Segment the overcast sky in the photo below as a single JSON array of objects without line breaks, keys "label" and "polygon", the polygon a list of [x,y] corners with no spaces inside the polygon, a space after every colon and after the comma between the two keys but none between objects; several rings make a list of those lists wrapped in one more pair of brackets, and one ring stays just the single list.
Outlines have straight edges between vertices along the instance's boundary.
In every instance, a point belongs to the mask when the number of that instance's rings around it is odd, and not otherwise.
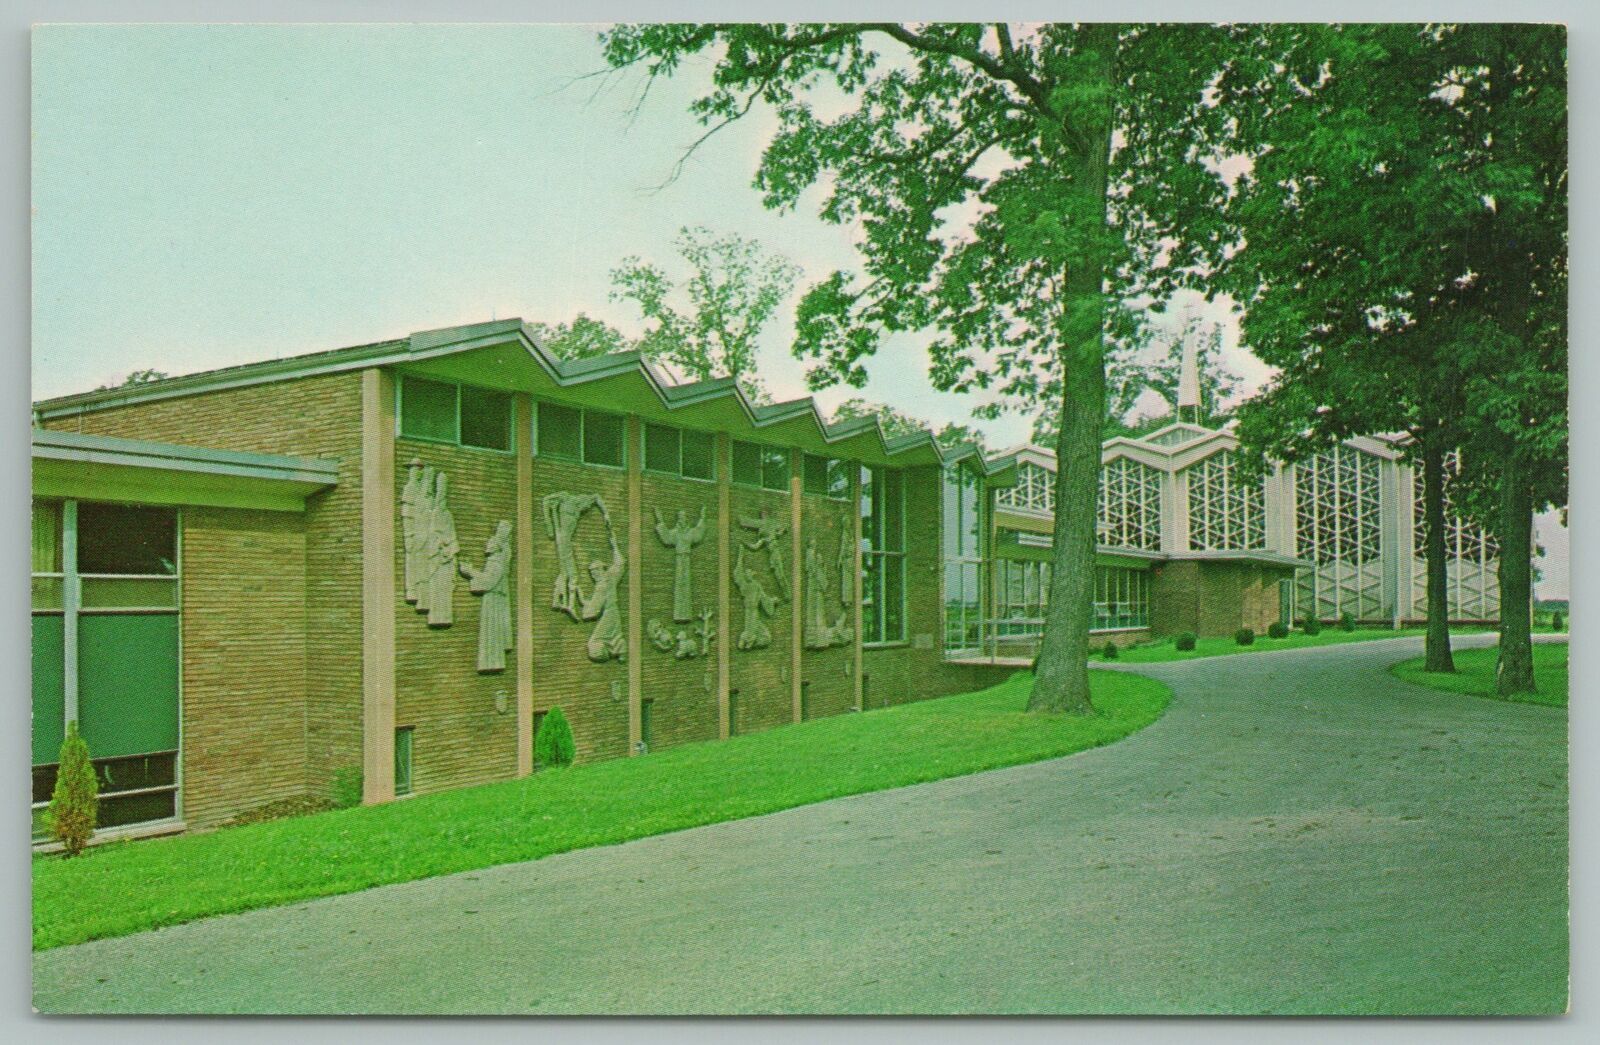
[{"label": "overcast sky", "polygon": [[[33,225],[33,396],[41,398],[93,388],[147,367],[176,374],[389,338],[423,329],[511,316],[557,323],[584,312],[638,333],[641,319],[632,305],[608,301],[610,269],[632,254],[674,267],[673,238],[681,227],[699,225],[756,239],[802,266],[806,282],[855,265],[851,231],[817,219],[815,192],[788,215],[765,210],[750,180],[774,120],[760,112],[706,142],[677,181],[658,189],[700,128],[685,106],[707,84],[708,63],[691,60],[674,80],[656,83],[640,106],[640,75],[588,76],[605,68],[593,28],[500,26],[51,26],[34,31]],[[864,392],[835,389],[817,395],[826,411],[847,395],[863,394],[929,420],[968,422],[978,398],[933,391],[919,337],[889,340]],[[791,307],[764,334],[758,371],[778,399],[806,394],[802,364],[789,355]],[[1567,596],[1566,534],[1554,518],[1544,518],[1544,598]],[[1237,326],[1215,307],[1229,365],[1254,385],[1268,370],[1238,345]],[[1014,416],[979,424],[997,446],[1026,440],[1028,419]]]}]

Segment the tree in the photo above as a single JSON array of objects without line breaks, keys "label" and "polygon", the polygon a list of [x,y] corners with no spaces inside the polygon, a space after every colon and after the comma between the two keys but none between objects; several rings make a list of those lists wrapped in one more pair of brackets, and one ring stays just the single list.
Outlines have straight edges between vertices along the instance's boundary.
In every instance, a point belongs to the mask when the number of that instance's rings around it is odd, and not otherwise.
[{"label": "tree", "polygon": [[[927,426],[919,419],[883,404],[873,403],[858,397],[845,400],[836,407],[832,416],[833,422],[860,417],[877,417],[886,439],[922,433]],[[964,445],[975,445],[981,452],[988,453],[988,448],[982,433],[971,426],[949,422],[934,434],[935,441],[945,450],[953,450]]]},{"label": "tree", "polygon": [[[931,377],[939,389],[990,389],[1003,405],[1036,413],[1044,403],[1060,403],[1052,581],[1031,710],[1090,711],[1087,666],[1093,592],[1096,511],[1108,347],[1128,335],[1127,299],[1164,299],[1201,243],[1218,234],[1213,215],[1226,191],[1209,144],[1228,114],[1204,103],[1241,28],[1196,26],[1045,25],[1014,30],[1009,24],[801,24],[620,26],[601,37],[613,67],[643,66],[651,77],[676,74],[689,56],[712,51],[711,89],[691,106],[712,134],[764,103],[779,119],[755,177],[768,207],[793,208],[808,187],[825,181],[822,217],[859,228],[863,273],[836,271],[808,289],[797,311],[796,353],[812,362],[812,386],[865,383],[865,364],[887,332],[933,330]],[[848,103],[840,116],[819,116],[811,92],[834,88]]]},{"label": "tree", "polygon": [[104,391],[119,388],[133,387],[166,379],[170,376],[168,373],[153,369],[141,369],[130,372],[122,381],[98,386],[97,391]]},{"label": "tree", "polygon": [[1353,434],[1403,430],[1424,476],[1428,545],[1429,667],[1450,669],[1444,540],[1446,455],[1459,445],[1470,471],[1452,484],[1457,503],[1489,523],[1501,542],[1501,685],[1532,686],[1531,657],[1526,656],[1529,528],[1533,509],[1565,496],[1565,96],[1562,33],[1552,26],[1285,26],[1273,47],[1239,60],[1240,74],[1219,82],[1219,105],[1253,116],[1232,128],[1237,150],[1249,160],[1223,215],[1234,230],[1234,252],[1216,251],[1211,285],[1245,302],[1244,335],[1259,357],[1282,370],[1267,393],[1241,410],[1240,436],[1255,450],[1294,460]]},{"label": "tree", "polygon": [[747,391],[761,389],[753,369],[758,335],[794,287],[801,270],[786,259],[763,249],[757,242],[733,234],[714,236],[704,228],[683,228],[675,244],[690,272],[680,283],[673,281],[661,267],[632,255],[612,271],[612,300],[633,300],[651,326],[637,346],[647,356],[667,362],[692,379],[703,380],[718,376],[733,376]]},{"label": "tree", "polygon": [[98,798],[98,783],[87,746],[80,734],[76,720],[67,722],[66,734],[59,751],[57,777],[46,815],[51,836],[61,843],[67,856],[75,856],[84,849],[93,835],[97,820]]},{"label": "tree", "polygon": [[572,322],[551,325],[541,322],[527,324],[534,340],[559,358],[570,359],[586,358],[634,349],[634,343],[618,330],[602,320],[594,319],[580,312]]}]

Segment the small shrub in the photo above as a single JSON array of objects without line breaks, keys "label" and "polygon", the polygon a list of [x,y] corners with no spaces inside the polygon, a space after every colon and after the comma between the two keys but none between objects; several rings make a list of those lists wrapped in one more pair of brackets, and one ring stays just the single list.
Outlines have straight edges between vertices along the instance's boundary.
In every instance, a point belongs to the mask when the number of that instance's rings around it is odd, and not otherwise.
[{"label": "small shrub", "polygon": [[75,721],[69,721],[58,757],[58,775],[47,811],[47,824],[51,836],[61,843],[67,856],[76,856],[84,849],[93,835],[97,821],[98,803],[98,784],[88,747],[80,735]]},{"label": "small shrub", "polygon": [[1320,621],[1315,617],[1307,617],[1302,624],[1302,629],[1303,633],[1309,636],[1315,636],[1319,634],[1322,629]]},{"label": "small shrub", "polygon": [[362,803],[364,795],[364,779],[361,767],[353,766],[337,769],[333,775],[330,796],[335,807],[341,809],[358,806]]},{"label": "small shrub", "polygon": [[1236,643],[1240,646],[1248,646],[1253,644],[1256,638],[1255,633],[1251,628],[1245,627],[1237,630],[1234,636]]},{"label": "small shrub", "polygon": [[1192,632],[1184,632],[1179,634],[1175,637],[1174,644],[1177,651],[1192,651],[1196,648],[1197,636]]},{"label": "small shrub", "polygon": [[1268,636],[1275,639],[1279,639],[1286,638],[1290,632],[1287,624],[1281,621],[1277,621],[1270,624],[1267,631]]},{"label": "small shrub", "polygon": [[1556,611],[1552,614],[1551,621],[1551,627],[1553,631],[1558,632],[1565,630],[1565,620],[1562,611]]},{"label": "small shrub", "polygon": [[1351,612],[1347,611],[1340,615],[1339,622],[1340,629],[1345,632],[1354,632],[1356,629],[1356,620],[1354,616]]},{"label": "small shrub", "polygon": [[1118,658],[1119,650],[1115,643],[1108,641],[1105,645],[1102,652],[1103,659],[1108,660],[1113,660]]},{"label": "small shrub", "polygon": [[571,729],[560,706],[553,706],[544,717],[535,741],[535,762],[541,768],[552,768],[570,765],[575,757],[575,745]]}]

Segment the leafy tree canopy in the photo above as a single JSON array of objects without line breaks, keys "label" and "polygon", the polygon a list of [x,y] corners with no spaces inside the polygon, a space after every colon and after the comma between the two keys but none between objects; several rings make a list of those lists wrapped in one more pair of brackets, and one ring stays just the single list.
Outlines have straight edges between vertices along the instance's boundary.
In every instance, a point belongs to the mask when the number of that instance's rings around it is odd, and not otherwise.
[{"label": "leafy tree canopy", "polygon": [[[840,403],[833,413],[832,418],[834,422],[861,417],[877,417],[886,438],[895,438],[927,431],[927,425],[917,418],[883,404],[874,403],[859,397],[853,397]],[[971,426],[951,422],[946,424],[934,433],[935,440],[943,449],[952,450],[964,445],[974,445],[987,454],[989,448],[981,432]]]}]

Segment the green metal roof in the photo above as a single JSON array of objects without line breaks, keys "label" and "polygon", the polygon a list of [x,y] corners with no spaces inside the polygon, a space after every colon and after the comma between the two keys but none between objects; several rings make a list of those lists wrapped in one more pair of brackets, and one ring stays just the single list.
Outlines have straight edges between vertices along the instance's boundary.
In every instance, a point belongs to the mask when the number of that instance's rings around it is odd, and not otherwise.
[{"label": "green metal roof", "polygon": [[[944,464],[970,456],[966,448],[945,452],[927,431],[888,439],[876,418],[856,418],[829,425],[810,397],[774,404],[754,404],[730,377],[678,384],[665,378],[649,361],[633,351],[575,360],[558,358],[539,345],[519,318],[416,332],[406,338],[202,372],[132,386],[54,398],[35,404],[36,415],[45,419],[222,389],[383,366],[531,393],[537,398],[639,414],[649,420],[669,420],[687,427],[729,431],[732,435],[875,463],[903,465]],[[986,476],[1005,469],[1002,463],[993,467],[979,455],[976,461]]]}]

